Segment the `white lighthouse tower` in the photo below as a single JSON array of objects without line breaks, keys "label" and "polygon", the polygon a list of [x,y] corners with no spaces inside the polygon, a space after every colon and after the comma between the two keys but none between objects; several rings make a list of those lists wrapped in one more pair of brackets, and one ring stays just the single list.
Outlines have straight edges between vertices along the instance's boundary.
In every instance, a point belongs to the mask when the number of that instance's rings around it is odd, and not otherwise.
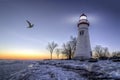
[{"label": "white lighthouse tower", "polygon": [[89,23],[87,19],[87,16],[84,14],[83,13],[80,17],[80,19],[77,26],[78,28],[78,35],[77,39],[76,50],[74,55],[74,59],[87,59],[91,58],[91,53],[92,55],[91,49],[89,37],[89,28],[88,30],[89,26]]}]

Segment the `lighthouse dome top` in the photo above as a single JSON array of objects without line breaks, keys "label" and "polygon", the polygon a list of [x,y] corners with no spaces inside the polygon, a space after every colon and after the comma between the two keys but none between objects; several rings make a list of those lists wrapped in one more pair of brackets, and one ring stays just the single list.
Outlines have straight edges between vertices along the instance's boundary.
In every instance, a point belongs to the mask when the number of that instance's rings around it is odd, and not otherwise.
[{"label": "lighthouse dome top", "polygon": [[78,28],[79,26],[79,25],[83,24],[87,24],[89,27],[89,21],[87,20],[87,16],[84,14],[83,13],[80,17],[78,24]]},{"label": "lighthouse dome top", "polygon": [[80,20],[81,20],[85,19],[86,21],[87,17],[84,13],[80,16]]}]

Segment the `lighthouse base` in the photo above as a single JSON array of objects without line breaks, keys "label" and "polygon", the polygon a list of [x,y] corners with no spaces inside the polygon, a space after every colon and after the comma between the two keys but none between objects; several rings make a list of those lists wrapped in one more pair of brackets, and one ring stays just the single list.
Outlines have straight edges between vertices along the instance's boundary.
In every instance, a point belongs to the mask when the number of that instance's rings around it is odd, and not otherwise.
[{"label": "lighthouse base", "polygon": [[77,56],[72,59],[77,60],[87,60],[91,58],[89,57],[81,56]]}]

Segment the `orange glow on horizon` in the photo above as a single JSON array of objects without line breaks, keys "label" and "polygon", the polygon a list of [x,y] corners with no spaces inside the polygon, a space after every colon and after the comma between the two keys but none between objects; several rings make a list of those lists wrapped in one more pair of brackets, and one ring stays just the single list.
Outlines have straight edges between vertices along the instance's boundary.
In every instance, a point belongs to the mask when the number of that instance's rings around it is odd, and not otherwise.
[{"label": "orange glow on horizon", "polygon": [[47,54],[43,52],[43,53],[31,51],[27,51],[21,50],[22,51],[15,50],[17,51],[0,51],[0,59],[12,59],[25,60],[34,60],[43,59],[47,59],[48,57],[48,55],[45,55]]},{"label": "orange glow on horizon", "polygon": [[22,55],[14,54],[6,54],[8,55],[4,54],[6,55],[2,54],[2,56],[0,53],[0,59],[13,59],[26,60],[32,60],[43,59],[47,59],[48,58],[47,54],[46,56],[42,54],[38,55],[24,55],[20,54]]},{"label": "orange glow on horizon", "polygon": [[[16,51],[0,51],[0,59],[9,59],[13,60],[11,59],[18,60],[39,60],[46,59],[50,59],[50,53],[45,52],[41,52],[40,54],[40,52],[28,51],[18,51],[20,52]],[[57,59],[56,54],[53,54],[53,59]]]}]

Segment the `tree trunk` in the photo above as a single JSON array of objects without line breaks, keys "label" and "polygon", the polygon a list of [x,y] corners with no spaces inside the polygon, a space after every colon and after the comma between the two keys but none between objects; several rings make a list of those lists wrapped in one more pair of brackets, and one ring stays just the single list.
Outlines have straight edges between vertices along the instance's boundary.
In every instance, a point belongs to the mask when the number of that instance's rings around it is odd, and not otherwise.
[{"label": "tree trunk", "polygon": [[59,59],[59,55],[57,55],[58,60]]},{"label": "tree trunk", "polygon": [[71,50],[69,50],[69,60],[71,60]]},{"label": "tree trunk", "polygon": [[51,54],[51,61],[52,59],[52,52]]}]

